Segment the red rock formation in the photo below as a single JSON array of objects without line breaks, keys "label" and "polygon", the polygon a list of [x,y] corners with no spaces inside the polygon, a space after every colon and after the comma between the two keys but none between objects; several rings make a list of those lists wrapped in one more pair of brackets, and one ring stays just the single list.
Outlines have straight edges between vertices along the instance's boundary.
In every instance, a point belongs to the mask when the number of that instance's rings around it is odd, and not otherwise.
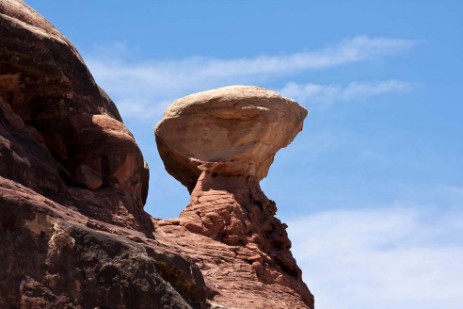
[{"label": "red rock formation", "polygon": [[[209,296],[212,302],[229,308],[313,308],[313,297],[301,279],[301,272],[289,250],[291,244],[287,237],[286,226],[274,217],[276,210],[275,203],[267,199],[260,189],[257,182],[249,179],[243,187],[243,180],[238,177],[216,176],[211,184],[210,173],[201,177],[191,197],[191,201],[179,219],[159,221],[155,236],[160,243],[170,248],[175,247],[177,252],[189,257],[197,264],[202,272],[209,290]],[[199,185],[207,190],[199,189]]]},{"label": "red rock formation", "polygon": [[[124,125],[114,103],[96,84],[78,53],[69,41],[42,17],[21,1],[0,0],[0,241],[2,245],[0,252],[0,308],[287,308],[312,307],[312,297],[300,278],[300,271],[290,253],[285,227],[273,216],[277,208],[261,192],[258,183],[273,159],[272,150],[264,156],[268,161],[260,160],[265,144],[257,147],[257,177],[238,163],[194,163],[202,169],[177,174],[186,179],[195,178],[188,183],[193,191],[191,203],[178,219],[156,223],[143,209],[148,189],[148,169],[134,138]],[[243,110],[244,117],[261,117],[264,122],[272,118],[258,110]]]},{"label": "red rock formation", "polygon": [[0,252],[0,308],[203,308],[207,306],[205,285],[198,268],[187,259],[157,245],[153,238],[154,227],[150,216],[142,210],[147,191],[147,173],[141,153],[133,137],[123,124],[115,105],[97,85],[74,47],[44,19],[21,1],[0,0],[0,241],[2,245]]},{"label": "red rock formation", "polygon": [[[67,200],[73,199],[74,203],[83,213],[99,215],[98,219],[123,226],[144,230],[148,235],[152,229],[150,221],[143,214],[143,207],[147,183],[143,183],[144,168],[142,155],[133,137],[123,124],[116,107],[106,94],[97,86],[80,56],[70,42],[55,29],[50,24],[21,1],[0,1],[1,20],[0,79],[0,96],[3,100],[2,106],[5,114],[14,115],[15,126],[22,130],[18,135],[29,140],[35,144],[37,149],[23,149],[24,153],[13,158],[15,170],[8,173],[4,169],[10,168],[6,164],[0,167],[0,173],[42,193],[50,192],[57,193]],[[36,156],[39,151],[48,158],[31,158],[42,170],[28,169],[26,157]],[[115,191],[124,196],[124,202],[120,204],[120,198],[113,198]],[[43,179],[42,175],[49,175],[50,181]],[[99,199],[98,205],[92,202]],[[86,187],[93,190],[81,190]]]},{"label": "red rock formation", "polygon": [[206,288],[200,272],[197,267],[187,259],[159,246],[157,242],[145,237],[143,233],[105,223],[83,215],[72,209],[69,204],[60,204],[14,181],[0,177],[0,241],[2,245],[0,256],[2,263],[0,270],[0,308],[207,308]]},{"label": "red rock formation", "polygon": [[[156,130],[156,138],[161,156],[165,163],[167,170],[191,191],[190,203],[177,220],[160,221],[155,237],[164,244],[175,243],[178,251],[192,258],[200,268],[209,287],[216,287],[211,297],[213,302],[238,308],[313,308],[313,297],[302,280],[302,275],[290,251],[291,244],[286,233],[286,226],[275,217],[276,205],[265,196],[259,187],[259,180],[265,176],[276,152],[282,147],[286,146],[302,128],[302,122],[308,112],[295,102],[270,91],[256,87],[234,86],[198,93],[178,100],[169,107]],[[192,233],[199,234],[191,243]]]}]

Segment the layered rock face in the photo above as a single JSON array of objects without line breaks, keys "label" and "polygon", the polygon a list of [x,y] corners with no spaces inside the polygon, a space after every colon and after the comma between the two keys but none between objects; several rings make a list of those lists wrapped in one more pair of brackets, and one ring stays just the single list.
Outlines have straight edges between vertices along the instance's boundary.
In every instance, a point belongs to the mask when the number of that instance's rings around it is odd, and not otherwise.
[{"label": "layered rock face", "polygon": [[[148,233],[152,229],[150,221],[143,216],[143,206],[147,191],[147,181],[144,177],[143,157],[130,132],[126,129],[114,104],[104,92],[97,86],[80,56],[70,42],[40,16],[20,1],[0,1],[1,44],[0,53],[0,92],[2,113],[6,127],[1,132],[12,132],[2,140],[5,146],[1,148],[3,162],[12,162],[0,165],[0,174],[27,186],[47,196],[52,194],[68,201],[72,199],[81,212],[98,216],[99,220],[123,226],[141,229]],[[123,197],[123,201],[117,196],[116,192]]]},{"label": "layered rock face", "polygon": [[[154,220],[143,209],[148,190],[148,168],[132,135],[124,125],[114,103],[96,84],[80,56],[71,43],[42,17],[21,1],[0,0],[0,242],[2,246],[0,253],[0,308],[313,308],[313,298],[301,278],[300,271],[291,255],[284,224],[274,217],[277,208],[259,189],[259,180],[266,175],[276,151],[290,142],[301,128],[306,112],[294,102],[258,88],[231,88],[209,93],[211,102],[219,97],[223,105],[198,100],[168,110],[173,113],[162,122],[170,126],[167,133],[159,129],[158,144],[168,171],[188,187],[192,194],[191,202],[178,219],[163,221]],[[214,123],[203,122],[187,105],[209,114]],[[186,125],[182,134],[181,123]]]},{"label": "layered rock face", "polygon": [[206,290],[200,270],[186,258],[157,246],[153,235],[154,227],[151,217],[142,210],[148,186],[147,172],[142,155],[133,137],[124,125],[114,104],[96,84],[75,48],[43,18],[21,1],[0,0],[0,242],[2,246],[0,253],[0,308],[203,308],[207,307]]},{"label": "layered rock face", "polygon": [[[287,146],[301,129],[307,111],[294,101],[283,97],[274,92],[260,88],[245,86],[231,86],[187,96],[174,102],[165,113],[164,118],[156,129],[156,141],[167,170],[190,190],[191,196],[190,203],[178,219],[159,222],[156,238],[179,243],[178,250],[193,258],[203,272],[208,286],[217,287],[218,294],[213,296],[213,301],[239,308],[313,308],[313,297],[302,280],[301,273],[290,251],[291,244],[286,233],[286,226],[274,216],[277,210],[274,202],[269,200],[260,189],[259,182],[266,175],[276,153],[281,148]],[[190,233],[198,234],[193,247],[189,243]],[[238,286],[246,286],[237,296]],[[222,256],[218,259],[207,259],[208,256]]]},{"label": "layered rock face", "polygon": [[302,128],[302,122],[307,114],[306,110],[292,100],[283,97],[274,92],[257,87],[243,86],[231,86],[186,96],[176,101],[165,111],[164,118],[156,129],[156,139],[159,151],[168,172],[188,188],[190,193],[195,186],[199,175],[206,169],[211,169],[209,162],[220,162],[220,169],[229,169],[221,173],[249,176],[259,180],[265,177],[276,153],[279,149],[288,145]]}]

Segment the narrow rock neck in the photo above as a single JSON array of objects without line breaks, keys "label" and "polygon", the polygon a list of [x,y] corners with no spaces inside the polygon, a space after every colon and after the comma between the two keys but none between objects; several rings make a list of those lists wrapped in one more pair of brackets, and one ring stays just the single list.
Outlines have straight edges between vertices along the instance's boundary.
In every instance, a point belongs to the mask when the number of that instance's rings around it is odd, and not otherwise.
[{"label": "narrow rock neck", "polygon": [[255,177],[242,175],[236,173],[232,174],[220,173],[218,169],[204,169],[192,191],[189,205],[183,210],[180,216],[180,224],[191,232],[203,235],[227,245],[235,252],[237,258],[251,265],[258,281],[267,284],[276,283],[293,288],[302,298],[311,309],[314,298],[302,280],[302,274],[290,250],[291,246],[286,230],[287,226],[275,217],[277,209],[275,203],[267,198],[260,188],[259,181]]},{"label": "narrow rock neck", "polygon": [[248,209],[249,210],[254,191],[261,192],[257,181],[247,177],[218,174],[210,171],[203,171],[200,176],[194,189],[191,194],[189,205],[184,209],[180,215],[183,225],[192,232],[204,235],[230,245],[245,245],[252,234],[252,227]]},{"label": "narrow rock neck", "polygon": [[275,203],[267,198],[261,190],[258,180],[252,177],[246,176],[219,174],[205,170],[201,175],[191,195],[190,203],[180,215],[182,225],[192,232],[204,235],[229,245],[249,248],[254,257],[243,257],[251,263],[256,262],[260,265],[274,264],[283,272],[293,278],[301,280],[301,273],[290,251],[291,244],[286,233],[286,225],[274,217],[277,209]]}]

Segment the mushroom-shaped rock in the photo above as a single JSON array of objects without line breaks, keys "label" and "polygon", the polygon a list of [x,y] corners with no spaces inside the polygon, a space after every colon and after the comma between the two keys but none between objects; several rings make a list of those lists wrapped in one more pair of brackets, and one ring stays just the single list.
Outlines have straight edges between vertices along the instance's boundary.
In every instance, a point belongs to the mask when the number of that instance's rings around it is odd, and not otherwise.
[{"label": "mushroom-shaped rock", "polygon": [[[279,149],[288,145],[302,128],[307,111],[294,101],[269,90],[248,86],[231,86],[190,95],[175,101],[167,110],[155,133],[159,151],[168,172],[187,187],[191,193],[190,202],[180,214],[180,218],[158,222],[156,239],[162,242],[162,237],[174,237],[179,251],[199,262],[206,280],[213,286],[221,286],[219,290],[211,300],[226,307],[241,308],[313,308],[313,296],[302,280],[302,274],[290,250],[291,245],[286,230],[287,226],[275,217],[277,209],[276,204],[267,198],[260,188],[259,181],[266,176],[275,154]],[[227,262],[218,262],[217,256],[227,256]],[[192,246],[192,234],[201,235]],[[247,289],[237,292],[237,282]],[[231,254],[216,253],[223,249]],[[278,295],[278,300],[272,301],[274,295]],[[234,267],[228,267],[226,263],[231,263]]]},{"label": "mushroom-shaped rock", "polygon": [[288,145],[302,128],[304,119],[307,115],[307,110],[294,101],[269,90],[252,86],[230,86],[193,94],[179,99],[166,109],[164,117],[155,130],[156,140],[159,152],[168,172],[188,188],[191,193],[202,171],[206,170],[215,173],[249,176],[259,180],[265,177],[276,153],[280,149]]}]

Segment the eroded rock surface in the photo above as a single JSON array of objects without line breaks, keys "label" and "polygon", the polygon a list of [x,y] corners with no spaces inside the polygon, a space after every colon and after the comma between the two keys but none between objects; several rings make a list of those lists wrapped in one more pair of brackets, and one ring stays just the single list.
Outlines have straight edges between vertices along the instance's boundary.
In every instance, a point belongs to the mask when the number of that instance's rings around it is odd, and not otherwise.
[{"label": "eroded rock surface", "polygon": [[[132,135],[125,126],[113,102],[97,85],[73,45],[49,23],[22,1],[0,0],[0,242],[2,246],[0,253],[0,308],[299,308],[313,308],[312,296],[301,280],[301,274],[290,252],[284,224],[274,217],[277,208],[259,189],[259,180],[265,176],[276,151],[288,144],[301,128],[306,111],[290,100],[257,88],[218,92],[213,97],[226,104],[207,113],[215,123],[202,131],[203,120],[194,116],[194,110],[210,106],[209,100],[193,100],[198,105],[186,110],[182,104],[175,113],[188,119],[188,140],[182,139],[182,130],[160,142],[160,151],[169,171],[192,191],[191,202],[178,219],[164,221],[154,220],[143,209],[148,190],[149,169]],[[207,146],[203,150],[190,153],[195,143]],[[230,102],[235,102],[238,109],[228,108]],[[171,120],[173,129],[182,123]],[[231,92],[236,97],[225,102]]]},{"label": "eroded rock surface", "polygon": [[[19,155],[11,157],[11,163],[0,166],[0,174],[32,188],[45,195],[57,193],[66,199],[73,198],[83,212],[92,213],[101,212],[100,220],[144,230],[149,233],[152,228],[149,220],[143,215],[144,189],[147,185],[143,180],[144,163],[142,155],[131,133],[126,129],[114,104],[108,96],[97,86],[80,56],[71,43],[43,18],[21,1],[1,0],[0,5],[0,92],[2,115],[6,118],[4,124],[11,133],[3,137],[9,146],[2,147],[0,151]],[[124,204],[119,203],[120,197],[112,198],[116,190],[124,197]],[[129,220],[120,218],[120,213],[128,214]]]},{"label": "eroded rock surface", "polygon": [[143,211],[148,182],[147,167],[132,135],[124,125],[114,104],[104,92],[97,86],[80,56],[70,42],[42,17],[21,1],[0,0],[0,242],[2,246],[0,253],[0,308],[207,308],[207,290],[198,267],[188,259],[167,248],[161,248],[153,238],[154,227],[151,217]]},{"label": "eroded rock surface", "polygon": [[[212,300],[220,304],[238,308],[313,308],[313,297],[302,279],[301,273],[290,251],[291,245],[286,232],[286,226],[275,217],[276,205],[266,197],[260,188],[259,181],[266,176],[274,156],[279,149],[288,145],[302,128],[303,121],[307,114],[306,110],[294,101],[283,97],[274,92],[260,88],[247,86],[232,86],[191,95],[176,101],[167,110],[155,132],[159,151],[168,171],[191,191],[190,203],[177,219],[159,222],[155,238],[162,242],[176,244],[179,251],[193,258],[202,271],[208,286],[213,287]],[[191,233],[197,234],[193,243]]]},{"label": "eroded rock surface", "polygon": [[0,241],[2,245],[0,256],[2,263],[0,270],[0,308],[7,308],[204,308],[208,307],[206,299],[207,291],[200,270],[187,259],[168,249],[163,248],[153,239],[148,238],[141,232],[106,223],[84,215],[72,209],[67,205],[56,202],[16,182],[0,176]]},{"label": "eroded rock surface", "polygon": [[203,164],[209,162],[217,162],[226,163],[215,168],[228,169],[227,173],[251,176],[259,180],[265,177],[276,153],[279,149],[288,145],[302,128],[302,122],[308,112],[294,101],[269,90],[250,86],[231,86],[190,95],[175,101],[166,111],[163,119],[156,129],[156,139],[159,151],[168,172],[183,184],[191,191],[196,184],[198,178],[204,168],[209,168]]}]

